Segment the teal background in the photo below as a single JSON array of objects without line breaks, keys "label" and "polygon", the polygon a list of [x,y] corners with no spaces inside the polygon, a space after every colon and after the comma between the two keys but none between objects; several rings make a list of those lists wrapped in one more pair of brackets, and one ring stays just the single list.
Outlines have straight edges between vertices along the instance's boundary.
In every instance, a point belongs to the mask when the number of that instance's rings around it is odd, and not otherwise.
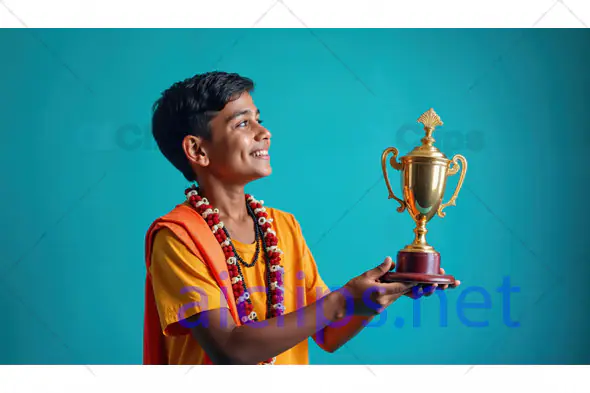
[{"label": "teal background", "polygon": [[[248,190],[265,203],[296,214],[326,283],[336,287],[394,254],[412,239],[412,220],[388,198],[380,167],[381,151],[392,145],[406,154],[421,138],[417,117],[432,106],[446,124],[434,133],[437,144],[449,156],[460,152],[468,159],[468,173],[455,207],[448,208],[445,219],[435,218],[429,225],[428,241],[440,251],[444,268],[463,282],[460,288],[446,293],[446,303],[433,297],[414,303],[406,297],[389,308],[378,327],[368,328],[338,352],[329,355],[312,346],[312,364],[590,364],[590,299],[585,285],[590,271],[586,240],[589,129],[587,117],[590,91],[588,30],[87,30],[1,30],[0,88],[2,257],[0,261],[0,364],[137,364],[141,363],[144,280],[143,240],[149,224],[181,200],[186,182],[154,147],[149,128],[151,106],[161,91],[177,80],[214,69],[238,72],[256,80],[255,101],[273,135],[272,160],[274,175],[251,185]],[[506,276],[520,292],[511,294],[508,310],[498,289]],[[485,303],[485,308],[463,309],[462,302]],[[464,319],[489,322],[485,327],[468,326]],[[521,325],[508,328],[504,315]],[[446,326],[438,318],[446,304]],[[459,176],[452,177],[448,188],[452,190]]]}]

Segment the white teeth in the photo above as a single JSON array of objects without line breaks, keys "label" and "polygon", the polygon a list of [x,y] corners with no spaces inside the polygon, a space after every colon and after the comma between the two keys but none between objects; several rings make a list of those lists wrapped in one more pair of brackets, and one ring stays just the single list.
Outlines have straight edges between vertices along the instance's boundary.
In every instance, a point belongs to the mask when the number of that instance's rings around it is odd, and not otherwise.
[{"label": "white teeth", "polygon": [[267,156],[268,156],[268,151],[266,150],[259,150],[252,153],[252,155],[256,157]]}]

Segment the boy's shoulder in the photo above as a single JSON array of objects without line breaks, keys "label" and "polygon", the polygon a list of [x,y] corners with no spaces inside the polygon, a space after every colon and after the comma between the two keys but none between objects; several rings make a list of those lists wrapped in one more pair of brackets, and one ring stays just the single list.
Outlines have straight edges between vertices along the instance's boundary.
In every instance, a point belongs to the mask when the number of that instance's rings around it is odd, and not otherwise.
[{"label": "boy's shoulder", "polygon": [[273,224],[274,229],[283,232],[287,230],[296,236],[301,236],[302,233],[300,225],[294,214],[290,212],[280,209],[272,207],[264,206],[269,216],[273,221],[272,226]]},{"label": "boy's shoulder", "polygon": [[299,224],[294,214],[290,212],[280,209],[268,206],[265,206],[267,213],[272,217],[274,221],[280,220],[282,222],[293,224],[298,226]]}]

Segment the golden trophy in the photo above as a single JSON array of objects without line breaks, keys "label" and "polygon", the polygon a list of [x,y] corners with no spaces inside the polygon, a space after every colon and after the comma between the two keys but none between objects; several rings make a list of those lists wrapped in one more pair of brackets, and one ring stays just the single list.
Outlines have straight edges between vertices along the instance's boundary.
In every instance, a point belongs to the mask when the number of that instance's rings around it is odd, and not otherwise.
[{"label": "golden trophy", "polygon": [[[397,162],[398,150],[393,147],[388,148],[383,152],[381,160],[384,177],[389,193],[389,199],[394,199],[401,205],[396,209],[400,213],[407,209],[416,224],[414,231],[415,235],[413,242],[398,252],[395,270],[384,275],[381,280],[385,282],[414,282],[418,284],[453,284],[455,280],[453,275],[440,275],[440,255],[426,240],[426,223],[437,214],[440,218],[445,216],[444,209],[451,205],[455,206],[457,197],[463,183],[467,168],[467,160],[461,155],[457,154],[449,159],[432,144],[436,141],[432,136],[435,127],[444,125],[442,121],[432,108],[420,116],[417,121],[423,124],[427,135],[421,139],[422,144],[403,157]],[[387,157],[390,153],[394,153],[389,162],[394,169],[401,172],[401,185],[403,199],[396,197],[391,187],[387,170]],[[442,204],[446,186],[447,178],[458,173],[461,167],[461,172],[455,191],[447,203]]]}]

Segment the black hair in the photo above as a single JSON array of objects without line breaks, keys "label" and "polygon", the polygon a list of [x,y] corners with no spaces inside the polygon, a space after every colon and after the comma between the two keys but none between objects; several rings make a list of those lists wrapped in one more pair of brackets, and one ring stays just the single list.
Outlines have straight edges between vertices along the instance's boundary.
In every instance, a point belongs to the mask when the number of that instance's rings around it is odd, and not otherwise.
[{"label": "black hair", "polygon": [[210,141],[211,135],[210,122],[215,115],[224,108],[227,103],[238,98],[243,92],[253,92],[255,83],[250,79],[234,73],[216,71],[196,75],[183,81],[177,82],[163,92],[160,98],[153,104],[152,133],[160,150],[172,165],[178,169],[189,182],[195,181],[196,177],[184,153],[182,146],[183,139],[188,135],[198,136]]}]

